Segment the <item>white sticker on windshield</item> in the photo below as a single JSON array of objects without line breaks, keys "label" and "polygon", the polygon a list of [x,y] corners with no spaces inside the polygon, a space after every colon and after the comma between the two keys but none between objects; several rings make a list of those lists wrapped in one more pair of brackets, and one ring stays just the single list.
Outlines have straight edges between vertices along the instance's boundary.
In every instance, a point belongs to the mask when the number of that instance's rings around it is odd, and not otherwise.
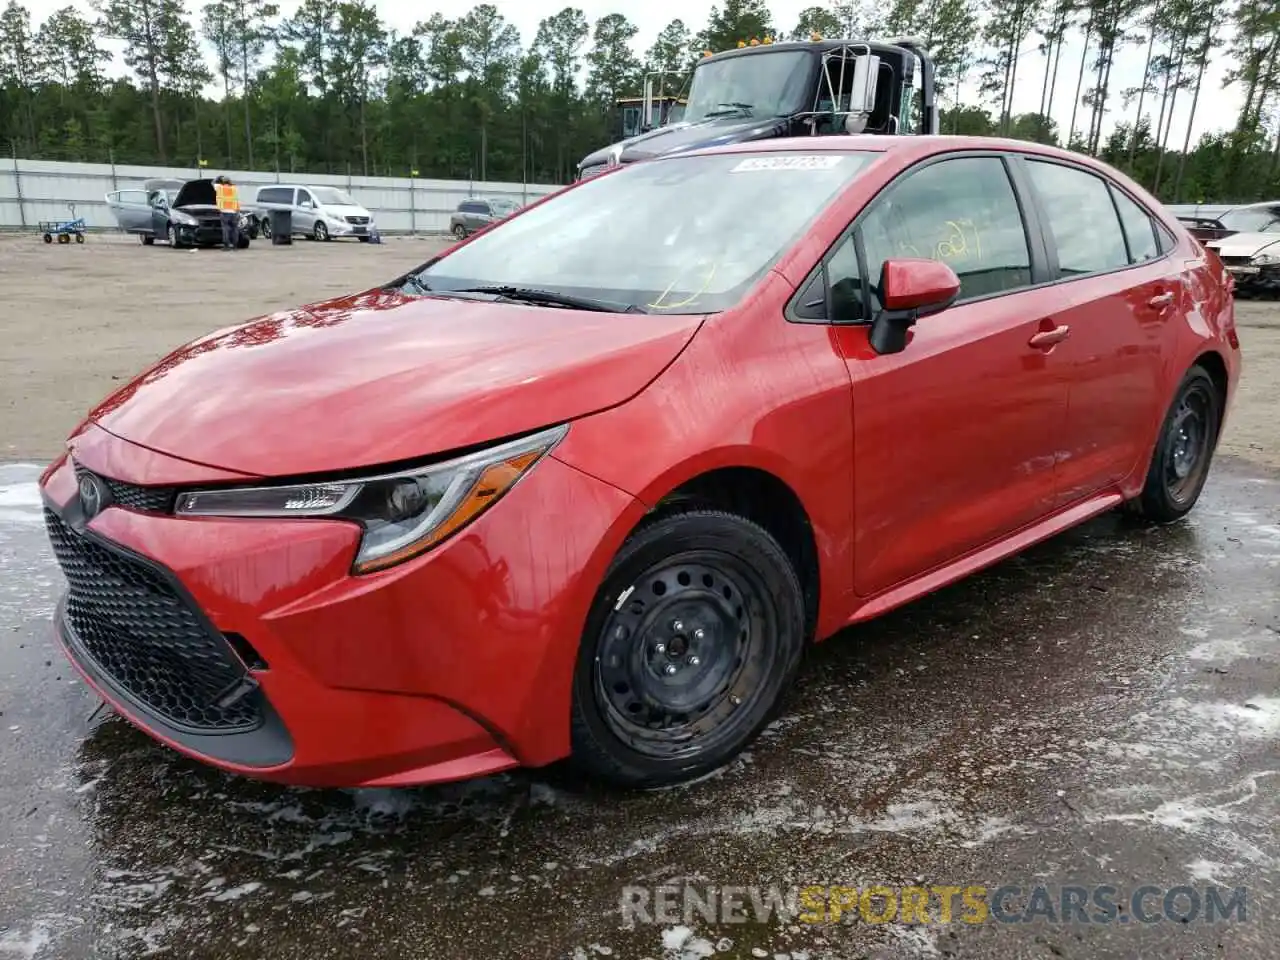
[{"label": "white sticker on windshield", "polygon": [[841,162],[842,157],[837,154],[826,154],[824,155],[784,155],[749,157],[739,162],[729,172],[739,172],[786,169],[793,170],[824,170],[833,168]]}]

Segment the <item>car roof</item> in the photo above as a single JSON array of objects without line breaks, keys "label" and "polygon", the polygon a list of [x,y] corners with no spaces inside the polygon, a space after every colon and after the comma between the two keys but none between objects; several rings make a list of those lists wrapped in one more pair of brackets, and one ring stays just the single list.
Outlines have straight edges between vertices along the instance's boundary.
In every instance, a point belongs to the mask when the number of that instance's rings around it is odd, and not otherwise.
[{"label": "car roof", "polygon": [[777,138],[757,141],[748,141],[689,150],[670,155],[673,159],[681,156],[772,152],[874,152],[896,157],[903,166],[935,154],[960,151],[990,152],[1012,152],[1066,161],[1076,165],[1091,168],[1109,177],[1132,183],[1123,173],[1094,158],[1058,147],[1009,138],[942,135],[912,135],[853,134],[817,137],[809,136]]},{"label": "car roof", "polygon": [[941,135],[912,135],[851,134],[820,137],[808,136],[776,138],[712,146],[676,155],[757,152],[871,152],[925,155],[940,152],[962,150],[987,151],[1010,151],[1051,156],[1091,165],[1103,166],[1092,158],[1057,147],[1011,138]]}]

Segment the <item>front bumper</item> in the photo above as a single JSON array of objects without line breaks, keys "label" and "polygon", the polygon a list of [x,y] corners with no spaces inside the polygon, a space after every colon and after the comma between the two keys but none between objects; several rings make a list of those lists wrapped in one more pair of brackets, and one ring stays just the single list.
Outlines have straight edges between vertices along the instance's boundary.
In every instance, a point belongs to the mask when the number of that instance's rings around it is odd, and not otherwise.
[{"label": "front bumper", "polygon": [[1238,289],[1253,290],[1271,290],[1280,289],[1280,265],[1273,265],[1261,266],[1245,262],[1233,262],[1229,260],[1224,260],[1224,265],[1235,281]]},{"label": "front bumper", "polygon": [[[131,722],[176,750],[231,771],[270,780],[317,786],[385,786],[430,783],[485,775],[521,764],[538,766],[567,755],[570,683],[582,624],[610,556],[643,509],[632,498],[549,457],[492,509],[437,550],[388,571],[354,578],[349,572],[359,533],[352,523],[323,520],[190,519],[133,507],[110,506],[86,521],[71,459],[54,466],[41,482],[47,522],[70,588],[56,616],[63,649],[90,686]],[[157,464],[156,455],[90,427],[72,450],[84,469],[113,478],[117,489],[154,482],[157,472],[188,477],[194,467],[181,461]]]},{"label": "front bumper", "polygon": [[354,224],[344,221],[334,221],[326,219],[325,223],[331,237],[366,237],[370,235],[371,222],[363,224]]}]

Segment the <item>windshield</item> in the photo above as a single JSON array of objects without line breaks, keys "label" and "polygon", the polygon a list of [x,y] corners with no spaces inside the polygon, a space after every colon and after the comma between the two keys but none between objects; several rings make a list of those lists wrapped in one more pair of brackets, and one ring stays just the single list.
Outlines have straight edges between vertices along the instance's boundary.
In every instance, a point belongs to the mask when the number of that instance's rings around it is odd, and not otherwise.
[{"label": "windshield", "polygon": [[310,187],[309,189],[313,196],[319,203],[332,206],[355,206],[359,205],[347,193],[337,188],[327,187]]},{"label": "windshield", "polygon": [[491,209],[496,213],[504,215],[510,214],[517,209],[517,205],[514,201],[508,200],[490,200]]},{"label": "windshield", "polygon": [[700,63],[693,74],[688,100],[681,119],[693,123],[715,115],[763,118],[793,114],[805,108],[813,57],[808,51],[794,50],[745,55]]},{"label": "windshield", "polygon": [[1236,232],[1280,232],[1280,220],[1271,208],[1234,209],[1220,217],[1220,222],[1224,228]]},{"label": "windshield", "polygon": [[581,184],[494,227],[425,268],[415,280],[436,293],[482,286],[523,287],[637,307],[647,312],[706,313],[729,309],[769,269],[834,197],[870,161],[871,154],[850,152],[706,154],[638,163]]}]

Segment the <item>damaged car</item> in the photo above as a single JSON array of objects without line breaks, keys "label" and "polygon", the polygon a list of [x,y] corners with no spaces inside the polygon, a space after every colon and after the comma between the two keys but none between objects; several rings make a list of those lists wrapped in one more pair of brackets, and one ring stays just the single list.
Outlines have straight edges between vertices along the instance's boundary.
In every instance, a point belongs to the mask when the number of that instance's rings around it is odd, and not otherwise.
[{"label": "damaged car", "polygon": [[1258,229],[1234,233],[1223,238],[1206,241],[1205,246],[1216,253],[1235,280],[1237,289],[1242,292],[1260,292],[1280,289],[1280,215],[1254,224]]},{"label": "damaged car", "polygon": [[[119,190],[106,196],[107,203],[122,230],[139,236],[143,245],[151,245],[162,239],[175,249],[222,246],[222,226],[212,179],[185,181],[163,179],[145,181],[140,189]],[[246,249],[258,232],[251,218],[243,208],[239,216],[238,248]]]}]

